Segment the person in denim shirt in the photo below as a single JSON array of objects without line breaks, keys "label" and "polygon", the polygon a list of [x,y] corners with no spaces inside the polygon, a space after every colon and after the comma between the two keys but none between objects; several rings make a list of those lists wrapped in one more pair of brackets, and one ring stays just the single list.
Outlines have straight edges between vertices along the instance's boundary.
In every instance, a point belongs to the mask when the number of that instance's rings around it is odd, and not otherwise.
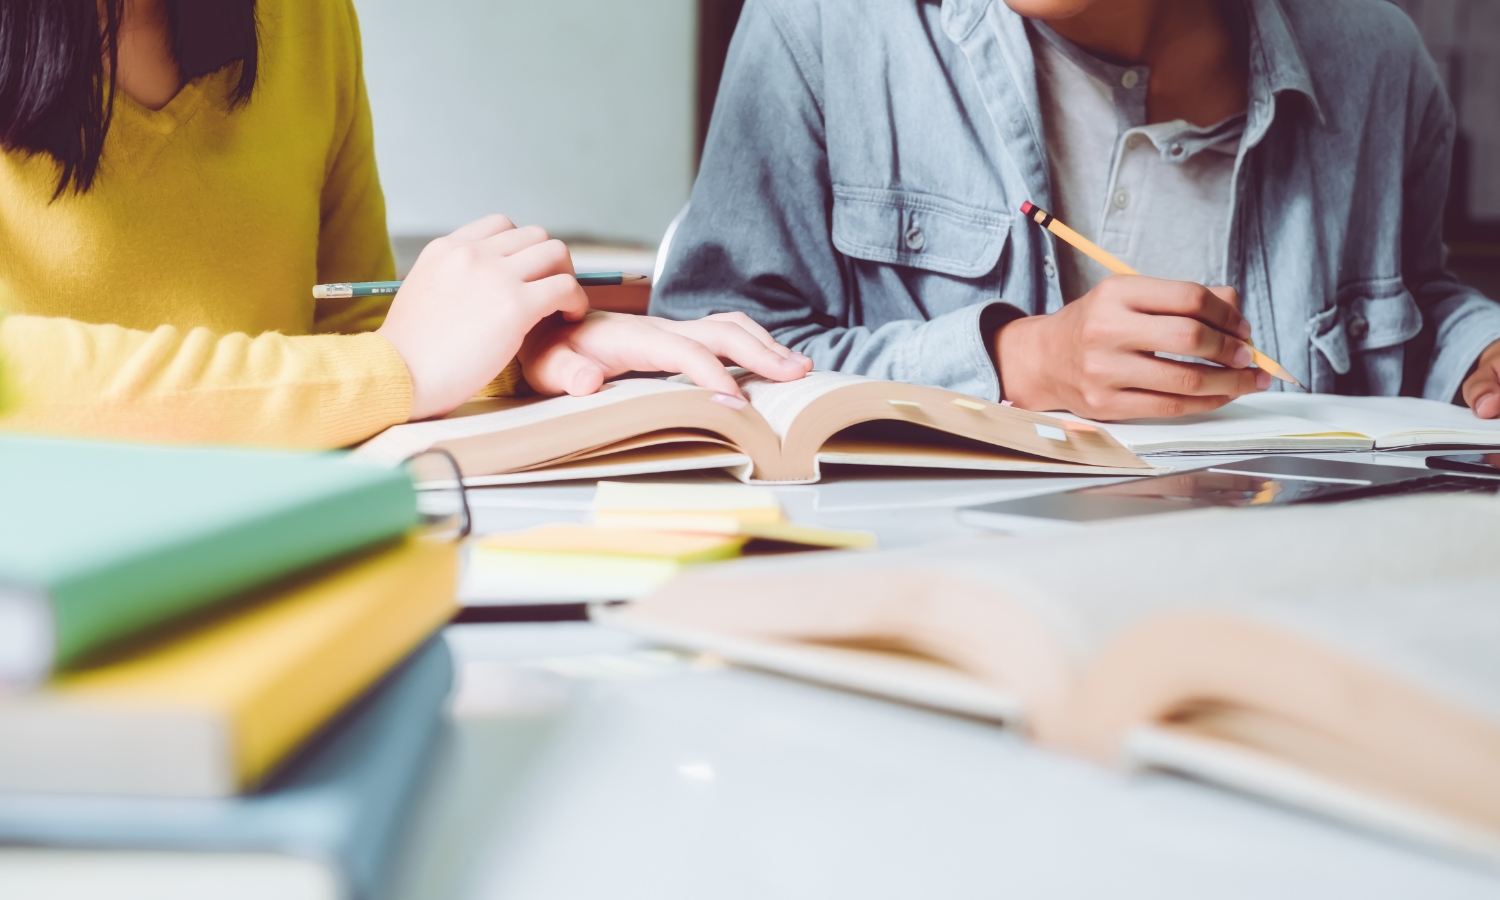
[{"label": "person in denim shirt", "polygon": [[[1485,419],[1500,416],[1500,305],[1461,284],[1446,269],[1441,229],[1455,130],[1455,115],[1413,26],[1396,7],[1379,0],[748,0],[732,45],[699,177],[652,300],[652,313],[680,318],[743,310],[822,368],[951,388],[974,396],[1101,418],[1178,415],[1212,409],[1269,383],[1248,364],[1241,339],[1248,337],[1312,391],[1425,397],[1466,403]],[[1143,124],[1177,120],[1206,128],[1238,115],[1224,184],[1222,286],[1133,276],[1108,276],[1078,296],[1065,296],[1057,240],[1018,214],[1023,200],[1056,212],[1060,173],[1050,158],[1035,46],[1042,29],[1083,55],[1137,73],[1123,80],[1144,91]],[[1112,160],[1098,160],[1107,172],[1126,150],[1123,130]]]}]

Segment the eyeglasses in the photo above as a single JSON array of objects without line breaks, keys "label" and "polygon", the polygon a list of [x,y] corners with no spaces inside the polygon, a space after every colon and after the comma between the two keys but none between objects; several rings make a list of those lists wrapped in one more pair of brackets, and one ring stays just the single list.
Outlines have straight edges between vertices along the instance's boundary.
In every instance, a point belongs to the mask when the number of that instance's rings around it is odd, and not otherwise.
[{"label": "eyeglasses", "polygon": [[465,486],[457,460],[446,450],[431,449],[407,458],[404,465],[417,491],[417,507],[423,535],[433,540],[461,540],[472,532],[472,519]]}]

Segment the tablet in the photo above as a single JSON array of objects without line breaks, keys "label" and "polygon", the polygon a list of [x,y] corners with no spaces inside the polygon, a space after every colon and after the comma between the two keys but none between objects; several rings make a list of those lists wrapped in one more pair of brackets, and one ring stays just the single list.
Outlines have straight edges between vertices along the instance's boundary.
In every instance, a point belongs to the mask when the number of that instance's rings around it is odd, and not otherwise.
[{"label": "tablet", "polygon": [[1410,493],[1447,492],[1495,493],[1500,487],[1500,479],[1428,469],[1337,461],[1284,455],[1258,458],[1194,470],[981,505],[959,510],[960,522],[993,530],[1023,532],[1072,527],[1098,521],[1213,507],[1261,507],[1313,502],[1331,502]]}]

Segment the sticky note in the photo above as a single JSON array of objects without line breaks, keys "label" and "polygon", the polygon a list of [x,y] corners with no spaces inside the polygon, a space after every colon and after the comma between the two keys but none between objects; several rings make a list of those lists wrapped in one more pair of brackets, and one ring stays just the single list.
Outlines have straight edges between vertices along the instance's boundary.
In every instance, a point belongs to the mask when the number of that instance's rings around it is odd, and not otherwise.
[{"label": "sticky note", "polygon": [[1063,429],[1053,426],[1040,423],[1034,423],[1034,427],[1038,435],[1051,440],[1065,442],[1067,441],[1067,434]]},{"label": "sticky note", "polygon": [[736,556],[747,538],[723,534],[659,532],[568,524],[544,526],[521,532],[490,535],[480,540],[479,545],[482,549],[512,552],[636,557],[660,559],[688,564]]}]

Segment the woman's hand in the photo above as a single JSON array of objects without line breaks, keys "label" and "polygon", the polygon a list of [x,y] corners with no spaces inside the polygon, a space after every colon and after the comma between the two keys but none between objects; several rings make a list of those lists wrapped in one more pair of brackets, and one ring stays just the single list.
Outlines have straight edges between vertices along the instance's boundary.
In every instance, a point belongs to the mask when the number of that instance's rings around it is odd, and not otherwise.
[{"label": "woman's hand", "polygon": [[1463,383],[1461,393],[1463,399],[1478,418],[1485,419],[1500,418],[1500,340],[1483,350],[1474,370]]},{"label": "woman's hand", "polygon": [[[1244,342],[1251,329],[1238,310],[1238,297],[1233,288],[1204,286],[1137,276],[1110,276],[1085,295],[1054,314],[1017,319],[1000,328],[996,338],[997,365],[1006,398],[1018,406],[1034,410],[1066,410],[1088,418],[1106,420],[1180,416],[1215,409],[1240,396],[1269,388],[1271,374],[1249,366],[1253,356]],[[1158,358],[1157,351],[1220,363],[1224,368]]]},{"label": "woman's hand", "polygon": [[632,371],[681,373],[689,376],[696,384],[732,398],[743,398],[740,389],[722,361],[741,366],[774,381],[796,381],[812,369],[812,360],[779,344],[767,331],[741,312],[723,313],[690,322],[594,311],[579,323],[552,320],[542,324],[528,336],[521,351],[522,373],[529,385],[540,393],[581,395],[596,392],[606,380]]},{"label": "woman's hand", "polygon": [[523,339],[538,323],[557,312],[570,321],[582,320],[588,310],[588,300],[575,277],[568,248],[537,226],[517,228],[504,216],[491,216],[469,224],[427,245],[394,299],[384,323],[378,331],[400,353],[410,372],[413,388],[412,421],[442,415],[462,404],[496,376],[518,352]]}]

